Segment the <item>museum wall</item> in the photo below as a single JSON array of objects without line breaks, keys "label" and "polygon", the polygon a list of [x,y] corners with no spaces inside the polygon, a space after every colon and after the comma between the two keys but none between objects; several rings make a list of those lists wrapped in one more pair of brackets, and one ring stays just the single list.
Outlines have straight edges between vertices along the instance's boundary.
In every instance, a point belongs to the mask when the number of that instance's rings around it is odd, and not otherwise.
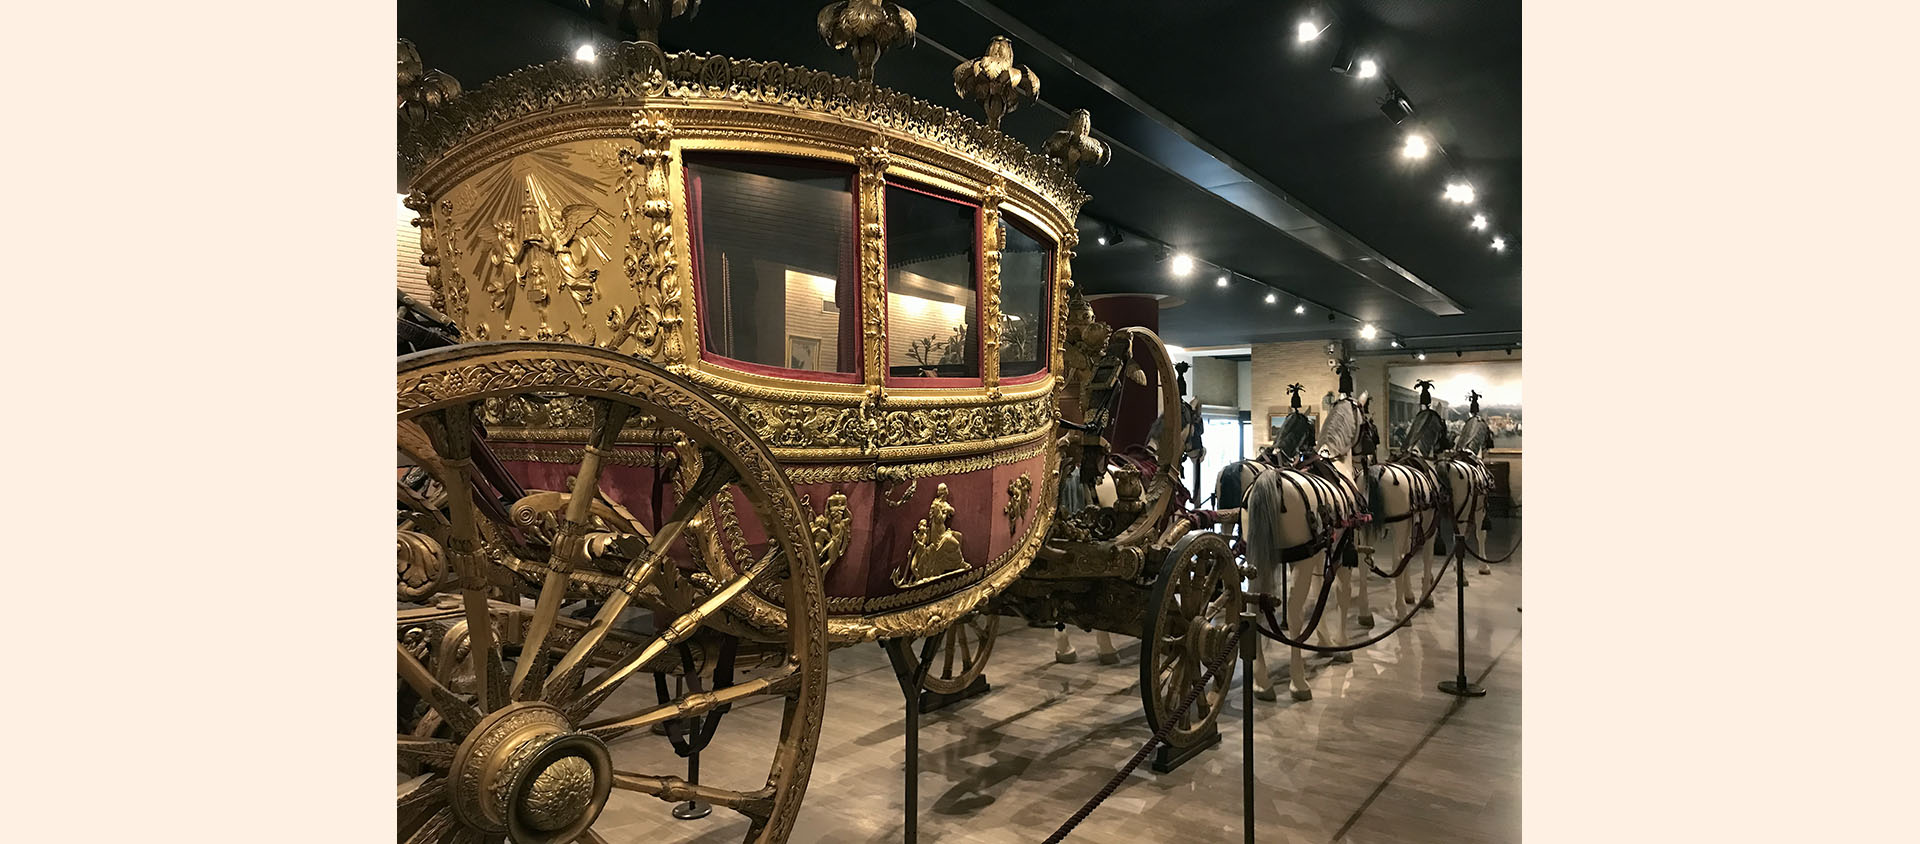
[{"label": "museum wall", "polygon": [[1224,407],[1238,407],[1240,403],[1238,395],[1238,374],[1235,362],[1214,357],[1197,357],[1192,360],[1192,368],[1188,375],[1191,394],[1205,405]]},{"label": "museum wall", "polygon": [[1289,398],[1286,389],[1289,384],[1300,383],[1305,388],[1301,399],[1303,412],[1313,415],[1318,424],[1321,400],[1325,394],[1338,388],[1338,376],[1327,364],[1326,340],[1254,344],[1252,348],[1251,403],[1254,442],[1262,447],[1271,443],[1268,421],[1270,415],[1283,415],[1288,412]]},{"label": "museum wall", "polygon": [[431,291],[427,281],[427,268],[420,264],[419,232],[411,223],[416,213],[397,202],[398,216],[396,232],[397,270],[398,289],[423,304],[431,302]]},{"label": "museum wall", "polygon": [[[1411,355],[1369,356],[1355,358],[1355,389],[1379,398],[1372,402],[1371,414],[1377,428],[1384,432],[1390,430],[1386,397],[1388,393],[1388,368],[1395,365],[1467,363],[1483,361],[1517,362],[1521,360],[1521,350],[1516,350],[1510,355],[1500,350],[1465,352],[1457,357],[1449,353],[1432,353],[1426,361],[1416,361]],[[1489,462],[1506,462],[1511,464],[1509,480],[1513,498],[1517,505],[1522,501],[1523,455],[1518,453],[1494,453],[1489,456]],[[1465,402],[1465,397],[1436,396],[1450,401]]]}]

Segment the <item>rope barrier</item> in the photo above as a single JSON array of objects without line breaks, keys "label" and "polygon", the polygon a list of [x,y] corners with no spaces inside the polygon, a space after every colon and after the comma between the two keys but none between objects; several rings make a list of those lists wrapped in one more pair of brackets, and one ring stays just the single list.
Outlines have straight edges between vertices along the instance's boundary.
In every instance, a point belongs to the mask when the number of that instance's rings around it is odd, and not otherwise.
[{"label": "rope barrier", "polygon": [[1390,580],[1400,576],[1423,545],[1433,536],[1439,525],[1439,518],[1434,518],[1431,522],[1409,546],[1407,552],[1392,573],[1388,573],[1369,562],[1368,567],[1375,574]]},{"label": "rope barrier", "polygon": [[[1116,791],[1118,787],[1166,737],[1225,663],[1231,661],[1237,651],[1244,628],[1237,625],[1219,656],[1206,665],[1206,671],[1187,693],[1180,706],[1172,711],[1151,737],[1117,773],[1089,800],[1046,839],[1042,844],[1058,844],[1096,808]],[[1251,717],[1251,713],[1246,713],[1244,717]]]},{"label": "rope barrier", "polygon": [[[1383,632],[1363,641],[1343,646],[1318,646],[1292,639],[1277,631],[1280,626],[1279,621],[1274,617],[1271,607],[1263,602],[1261,608],[1267,622],[1276,629],[1270,631],[1266,626],[1255,625],[1256,631],[1262,635],[1292,647],[1318,653],[1336,653],[1357,650],[1378,643],[1410,623],[1442,582],[1447,568],[1460,560],[1459,547],[1445,558],[1440,569],[1415,607]],[[1311,634],[1312,630],[1301,633],[1302,640]]]},{"label": "rope barrier", "polygon": [[1469,548],[1467,552],[1482,563],[1493,564],[1503,563],[1510,559],[1520,546],[1520,539],[1516,539],[1513,546],[1509,549],[1506,555],[1496,560],[1491,560],[1482,556],[1476,551]]}]

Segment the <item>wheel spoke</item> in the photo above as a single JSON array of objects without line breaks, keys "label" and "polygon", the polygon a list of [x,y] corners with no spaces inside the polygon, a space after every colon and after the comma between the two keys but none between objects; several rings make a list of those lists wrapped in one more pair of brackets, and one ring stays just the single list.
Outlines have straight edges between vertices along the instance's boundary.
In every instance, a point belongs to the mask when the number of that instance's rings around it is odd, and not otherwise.
[{"label": "wheel spoke", "polygon": [[451,766],[455,751],[455,746],[453,742],[437,739],[424,739],[403,735],[399,735],[397,743],[400,762],[413,762],[430,767],[447,768]]},{"label": "wheel spoke", "polygon": [[547,681],[544,695],[549,698],[573,686],[570,672],[584,672],[592,655],[603,642],[618,616],[666,559],[670,548],[699,510],[729,483],[739,478],[737,471],[719,455],[709,450],[702,455],[702,470],[697,480],[680,499],[666,524],[653,537],[643,558],[629,563],[622,584],[603,605],[588,628],[553,669],[554,676]]},{"label": "wheel spoke", "polygon": [[406,651],[405,647],[396,642],[399,676],[436,711],[440,713],[443,720],[457,735],[463,737],[476,726],[480,718],[480,714],[434,678],[425,666]]},{"label": "wheel spoke", "polygon": [[429,817],[425,823],[406,839],[406,844],[433,844],[452,831],[455,824],[451,807],[442,807]]},{"label": "wheel spoke", "polygon": [[[399,786],[397,797],[398,811],[404,812],[443,798],[445,793],[446,777],[438,774],[429,774],[417,777]],[[448,745],[449,753],[452,745]]]},{"label": "wheel spoke", "polygon": [[776,791],[771,784],[751,793],[691,783],[675,776],[653,776],[614,771],[612,784],[615,788],[653,796],[665,802],[683,802],[692,800],[728,808],[762,822],[770,816]]},{"label": "wheel spoke", "polygon": [[652,641],[608,671],[586,691],[572,709],[575,718],[582,717],[619,686],[627,677],[670,647],[683,641],[691,635],[707,617],[717,612],[756,580],[779,564],[784,564],[784,552],[776,545],[748,572],[736,578],[690,612],[676,619]]},{"label": "wheel spoke", "polygon": [[583,725],[584,731],[605,739],[636,728],[649,727],[657,723],[700,716],[718,707],[763,694],[785,694],[795,688],[800,674],[791,662],[779,670],[760,677],[712,692],[692,693],[667,703],[648,708],[626,716],[619,716]]},{"label": "wheel spoke", "polygon": [[446,480],[452,529],[446,549],[460,581],[464,611],[469,633],[469,655],[479,691],[481,711],[491,711],[505,705],[504,669],[493,641],[484,559],[481,555],[471,477],[474,465],[471,456],[473,424],[471,404],[456,404],[433,416],[422,417],[421,426],[450,476]]},{"label": "wheel spoke", "polygon": [[[944,647],[944,659],[941,677],[949,680],[953,675],[954,658],[957,643],[964,638],[964,631],[956,628],[955,635],[949,637]],[[963,668],[966,660],[962,659]]]},{"label": "wheel spoke", "polygon": [[611,448],[630,411],[627,405],[596,398],[591,403],[594,419],[593,429],[582,454],[561,525],[551,546],[547,570],[511,684],[515,700],[530,700],[539,688],[540,673],[535,665],[544,668],[547,657],[545,645],[565,596],[572,569],[582,561],[581,541],[587,526],[592,504],[598,492],[598,482],[605,452]]}]

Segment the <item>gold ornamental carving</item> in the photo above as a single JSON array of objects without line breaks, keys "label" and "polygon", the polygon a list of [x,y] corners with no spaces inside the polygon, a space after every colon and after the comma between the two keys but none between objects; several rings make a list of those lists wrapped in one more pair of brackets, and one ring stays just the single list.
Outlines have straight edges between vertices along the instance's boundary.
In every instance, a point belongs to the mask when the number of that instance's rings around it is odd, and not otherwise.
[{"label": "gold ornamental carving", "polygon": [[1018,534],[1020,522],[1026,517],[1029,506],[1029,499],[1033,484],[1029,474],[1024,473],[1008,482],[1008,501],[1003,511],[1007,518],[1010,534]]},{"label": "gold ornamental carving", "polygon": [[[417,184],[439,181],[450,154],[498,156],[507,148],[479,139],[510,122],[526,120],[564,124],[576,119],[567,110],[573,106],[604,106],[656,99],[662,111],[672,104],[700,100],[771,106],[787,113],[797,109],[865,123],[871,128],[902,135],[992,172],[998,172],[1038,193],[1043,200],[1070,220],[1087,196],[1060,165],[1008,136],[953,111],[895,91],[868,87],[853,79],[773,62],[739,60],[687,52],[663,54],[652,44],[623,43],[605,52],[592,65],[566,60],[519,70],[440,106],[433,119],[409,128],[401,137],[398,150],[403,171]],[[547,132],[546,144],[581,137],[608,137],[584,128],[573,133]],[[753,120],[773,121],[771,113]]]},{"label": "gold ornamental carving", "polygon": [[987,127],[998,130],[1004,115],[1017,109],[1022,99],[1037,99],[1040,83],[1038,76],[1031,68],[1013,63],[1012,41],[1004,36],[995,36],[990,41],[984,56],[962,62],[952,71],[956,94],[966,100],[979,102],[985,110]]},{"label": "gold ornamental carving", "polygon": [[1001,342],[1003,332],[1001,298],[1001,260],[1005,242],[1005,231],[1001,219],[1000,205],[1006,194],[1005,178],[996,176],[983,195],[981,209],[983,302],[982,326],[983,344],[981,370],[984,385],[992,398],[998,398]]},{"label": "gold ornamental carving", "polygon": [[884,333],[886,282],[884,213],[885,175],[891,158],[886,138],[877,134],[857,158],[859,194],[859,234],[861,262],[863,370],[868,395],[876,399],[884,396],[884,380],[887,369],[886,348]]},{"label": "gold ornamental carving", "polygon": [[1075,110],[1068,128],[1053,133],[1042,145],[1044,154],[1058,163],[1072,177],[1082,165],[1105,166],[1111,160],[1111,147],[1092,136],[1090,112],[1085,109]]},{"label": "gold ornamental carving", "polygon": [[917,22],[913,14],[895,3],[882,0],[841,0],[821,8],[816,20],[816,27],[820,36],[835,50],[852,53],[856,63],[856,80],[872,83],[877,59],[887,49],[912,43],[916,34]]},{"label": "gold ornamental carving", "polygon": [[682,338],[682,303],[685,292],[677,280],[673,247],[672,206],[670,183],[672,127],[667,121],[640,110],[633,115],[630,129],[639,149],[624,148],[620,151],[621,181],[617,187],[624,200],[623,220],[627,223],[629,235],[622,266],[629,284],[638,297],[631,309],[613,308],[606,321],[612,333],[603,347],[623,351],[630,339],[638,352],[667,366],[670,371],[683,372],[686,360]]},{"label": "gold ornamental carving", "polygon": [[891,579],[895,586],[905,589],[921,586],[971,570],[961,553],[962,534],[950,527],[954,509],[949,500],[949,488],[944,482],[937,486],[927,517],[920,521],[913,535],[913,548],[907,565],[895,571]]},{"label": "gold ornamental carving", "polygon": [[[843,557],[850,541],[850,531],[852,516],[846,495],[836,489],[826,500],[824,509],[814,515],[809,528],[811,538],[823,572]],[[810,496],[802,495],[801,502],[803,509],[813,512]]]}]

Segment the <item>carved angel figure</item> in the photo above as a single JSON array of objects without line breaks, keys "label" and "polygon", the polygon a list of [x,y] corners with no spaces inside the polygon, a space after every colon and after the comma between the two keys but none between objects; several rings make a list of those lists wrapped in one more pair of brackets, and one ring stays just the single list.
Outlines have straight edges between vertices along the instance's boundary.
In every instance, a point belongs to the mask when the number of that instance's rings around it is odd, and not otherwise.
[{"label": "carved angel figure", "polygon": [[[819,558],[822,572],[826,570],[844,555],[850,540],[851,513],[846,495],[837,491],[827,497],[825,511],[814,517],[810,525],[811,542]],[[803,505],[811,512],[811,503],[803,498]]]},{"label": "carved angel figure", "polygon": [[1074,114],[1069,128],[1053,133],[1042,145],[1043,154],[1059,162],[1070,176],[1076,174],[1079,167],[1085,164],[1104,166],[1111,160],[1111,148],[1105,143],[1092,137],[1090,113],[1087,109],[1079,109]]},{"label": "carved angel figure", "polygon": [[1014,64],[1011,41],[1002,35],[991,39],[983,57],[966,61],[955,67],[953,76],[956,94],[964,99],[981,102],[986,111],[987,126],[998,129],[1004,115],[1017,109],[1022,98],[1036,98],[1040,85],[1037,74],[1028,67]]},{"label": "carved angel figure", "polygon": [[918,24],[913,14],[895,3],[878,0],[841,0],[822,8],[817,18],[817,28],[821,37],[836,51],[852,51],[857,65],[856,77],[859,81],[872,83],[878,58],[886,49],[912,43]]}]

